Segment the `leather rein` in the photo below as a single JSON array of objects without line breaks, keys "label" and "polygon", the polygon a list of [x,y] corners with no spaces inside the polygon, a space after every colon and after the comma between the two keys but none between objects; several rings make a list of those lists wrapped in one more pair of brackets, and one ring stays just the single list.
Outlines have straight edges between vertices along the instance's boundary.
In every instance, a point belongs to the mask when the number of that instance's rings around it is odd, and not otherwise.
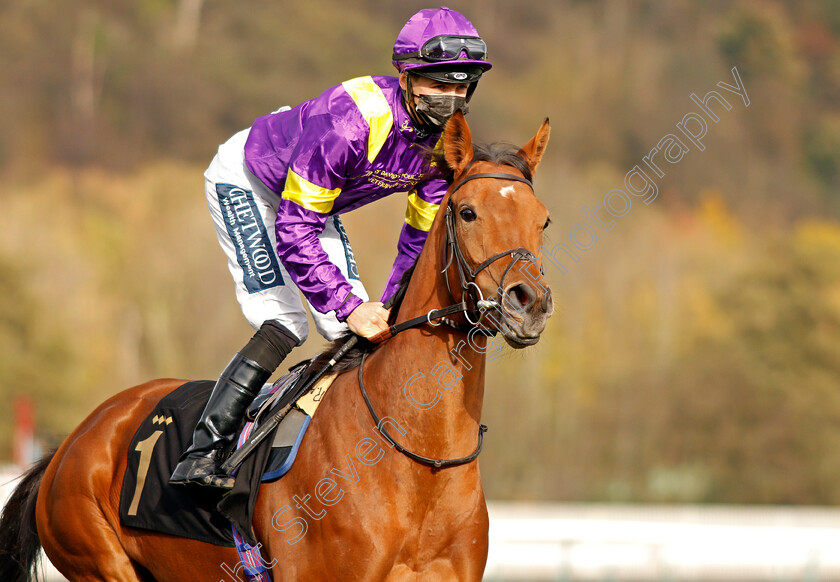
[{"label": "leather rein", "polygon": [[[505,318],[505,313],[501,308],[505,277],[517,262],[537,260],[531,251],[521,247],[494,255],[473,269],[469,265],[461,249],[455,226],[455,213],[450,196],[467,182],[477,179],[496,179],[518,181],[526,184],[533,190],[533,182],[523,177],[511,174],[494,173],[478,173],[468,176],[457,182],[451,190],[445,216],[446,226],[446,265],[442,271],[450,296],[455,303],[445,308],[430,311],[426,314],[389,327],[387,331],[372,337],[371,341],[379,343],[405,330],[425,324],[436,326],[444,323],[460,331],[468,332],[478,326],[488,310],[496,310]],[[477,445],[472,454],[456,459],[434,459],[417,454],[400,445],[386,430],[380,418],[375,411],[365,387],[363,377],[363,369],[367,352],[361,358],[358,370],[358,379],[361,392],[368,409],[380,432],[398,451],[414,461],[437,469],[457,466],[469,463],[476,459],[482,450],[484,433],[489,429],[484,423],[479,425]],[[512,257],[511,261],[505,270],[499,283],[497,298],[485,299],[475,280],[479,273],[497,261],[506,257]],[[456,300],[450,285],[448,271],[454,262],[461,286],[461,300]],[[475,322],[469,317],[470,309],[467,298],[477,293],[472,302],[479,312]],[[470,326],[451,320],[448,316],[462,312]],[[482,333],[495,335],[495,331],[482,329]],[[440,320],[435,325],[434,320]]]}]

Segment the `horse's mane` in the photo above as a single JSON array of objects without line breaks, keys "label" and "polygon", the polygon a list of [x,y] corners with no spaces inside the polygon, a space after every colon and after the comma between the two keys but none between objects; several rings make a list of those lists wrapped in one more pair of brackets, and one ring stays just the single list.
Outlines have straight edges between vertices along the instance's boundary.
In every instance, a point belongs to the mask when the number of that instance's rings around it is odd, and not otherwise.
[{"label": "horse's mane", "polygon": [[[474,144],[474,156],[470,165],[480,161],[486,161],[502,166],[510,166],[521,172],[526,179],[531,180],[533,175],[526,159],[519,153],[520,149],[514,145],[502,142],[487,144]],[[361,361],[362,356],[375,350],[379,345],[360,337],[356,345],[338,362],[334,366],[332,371],[338,373],[356,368]],[[391,300],[391,309],[388,323],[393,325],[396,321],[407,288],[416,265],[415,262],[402,276],[396,292]],[[353,334],[349,331],[327,345],[324,351],[313,359],[311,369],[317,369],[326,364]],[[429,151],[430,160],[444,175],[449,176],[450,184],[452,171],[442,154]]]}]

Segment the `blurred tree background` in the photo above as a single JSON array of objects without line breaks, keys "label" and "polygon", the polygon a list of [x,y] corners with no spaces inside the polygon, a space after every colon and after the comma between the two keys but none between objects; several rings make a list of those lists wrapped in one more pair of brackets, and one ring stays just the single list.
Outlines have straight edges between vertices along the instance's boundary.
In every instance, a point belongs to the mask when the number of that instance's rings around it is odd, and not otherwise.
[{"label": "blurred tree background", "polygon": [[[693,148],[658,181],[659,197],[649,206],[638,204],[564,272],[548,268],[558,309],[538,347],[522,352],[507,351],[490,363],[484,421],[492,427],[481,463],[487,495],[494,498],[610,501],[840,504],[840,4],[832,0],[698,1],[554,0],[525,4],[511,0],[462,0],[450,6],[468,15],[488,42],[494,69],[481,81],[469,119],[478,140],[524,143],[547,115],[553,126],[552,142],[537,177],[537,191],[553,213],[548,245],[569,244],[570,232],[611,189],[623,187],[624,176],[689,112],[699,110],[688,95],[705,95],[737,67],[751,102],[748,109],[737,95],[704,137],[705,151]],[[309,0],[302,2],[199,0],[70,1],[6,0],[0,8],[0,170],[4,219],[0,242],[0,461],[10,457],[12,400],[20,394],[34,397],[40,439],[54,445],[105,397],[154,377],[212,378],[252,333],[239,310],[204,204],[202,173],[219,144],[261,114],[314,96],[325,88],[358,75],[393,73],[389,58],[396,33],[421,2]],[[405,202],[396,196],[348,216],[346,223],[371,295],[378,295],[388,275]],[[299,357],[317,352],[320,338],[310,338]]]}]

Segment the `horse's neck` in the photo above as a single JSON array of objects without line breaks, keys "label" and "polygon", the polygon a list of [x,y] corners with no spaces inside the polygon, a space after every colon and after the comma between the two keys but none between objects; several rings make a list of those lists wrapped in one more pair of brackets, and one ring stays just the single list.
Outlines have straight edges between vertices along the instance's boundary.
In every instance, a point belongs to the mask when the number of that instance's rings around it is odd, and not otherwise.
[{"label": "horse's neck", "polygon": [[[372,399],[381,403],[380,416],[388,415],[396,420],[408,433],[400,439],[406,447],[426,456],[454,458],[470,454],[475,446],[483,399],[485,358],[480,352],[485,340],[479,336],[477,340],[445,324],[435,327],[426,324],[400,333],[380,348],[365,375],[371,382]],[[399,311],[398,323],[454,303],[443,280],[443,220],[438,220],[434,225],[418,261]]]}]

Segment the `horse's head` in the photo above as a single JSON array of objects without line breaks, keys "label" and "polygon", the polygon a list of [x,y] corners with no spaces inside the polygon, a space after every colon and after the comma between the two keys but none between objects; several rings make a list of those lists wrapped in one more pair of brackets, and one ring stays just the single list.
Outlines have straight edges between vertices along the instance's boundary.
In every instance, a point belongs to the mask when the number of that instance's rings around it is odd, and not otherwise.
[{"label": "horse's head", "polygon": [[475,310],[485,313],[484,326],[498,329],[513,348],[521,348],[535,344],[554,309],[551,292],[541,273],[541,248],[544,230],[549,221],[547,209],[536,197],[530,182],[543,154],[549,138],[549,126],[547,118],[533,139],[521,149],[496,144],[487,148],[473,147],[469,128],[462,114],[458,113],[447,124],[444,140],[446,162],[455,174],[446,209],[448,265],[456,264],[447,274],[447,283],[454,293],[454,286],[459,284],[463,296],[472,300]]}]

